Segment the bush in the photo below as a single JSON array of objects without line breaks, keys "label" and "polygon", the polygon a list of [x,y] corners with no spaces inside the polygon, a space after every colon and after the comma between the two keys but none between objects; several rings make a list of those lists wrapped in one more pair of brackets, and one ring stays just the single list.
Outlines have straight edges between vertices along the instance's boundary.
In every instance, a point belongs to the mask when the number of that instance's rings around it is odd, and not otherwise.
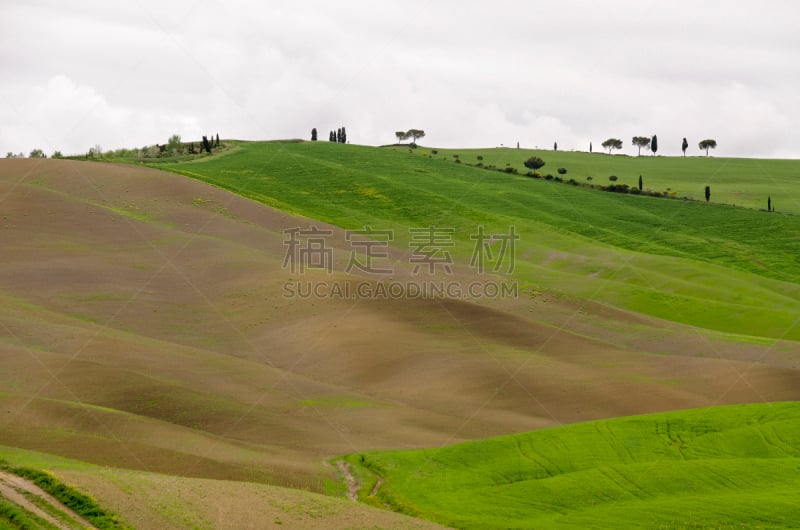
[{"label": "bush", "polygon": [[524,166],[530,169],[535,170],[539,169],[545,165],[545,162],[541,158],[534,156],[531,157],[524,161]]},{"label": "bush", "polygon": [[477,155],[477,160],[482,161],[484,157],[481,155]]},{"label": "bush", "polygon": [[438,154],[438,150],[434,149],[430,152],[434,155],[437,155]]},{"label": "bush", "polygon": [[483,167],[483,163],[482,162],[478,162],[475,166],[481,168],[479,167]]},{"label": "bush", "polygon": [[553,178],[553,176],[549,174],[544,177],[547,180],[552,180]]},{"label": "bush", "polygon": [[517,174],[518,172],[519,171],[515,168],[511,167],[507,167],[503,169],[505,170],[504,171],[509,174]]},{"label": "bush", "polygon": [[575,186],[579,185],[579,184],[575,179],[571,178],[566,182],[569,184]]},{"label": "bush", "polygon": [[591,176],[587,176],[586,179],[588,181],[592,181],[593,179],[593,177]]},{"label": "bush", "polygon": [[562,167],[561,167],[557,169],[557,171],[560,175],[564,175],[567,173],[567,169]]},{"label": "bush", "polygon": [[460,164],[461,162],[461,160],[457,158],[455,159],[455,163]]},{"label": "bush", "polygon": [[619,178],[615,175],[611,175],[613,176],[609,176],[609,180],[613,182],[617,181],[618,179]]}]

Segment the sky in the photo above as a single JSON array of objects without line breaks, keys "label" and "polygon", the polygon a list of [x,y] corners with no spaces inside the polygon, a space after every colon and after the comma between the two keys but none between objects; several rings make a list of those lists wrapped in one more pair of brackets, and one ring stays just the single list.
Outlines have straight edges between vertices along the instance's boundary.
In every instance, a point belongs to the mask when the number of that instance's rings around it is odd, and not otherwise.
[{"label": "sky", "polygon": [[79,154],[98,144],[104,150],[164,143],[175,133],[188,141],[208,135],[247,140],[309,138],[313,126],[324,140],[330,130],[345,125],[351,144],[380,145],[396,142],[395,131],[416,128],[427,132],[420,144],[439,147],[477,147],[512,146],[587,150],[612,137],[624,140],[623,154],[637,154],[630,138],[658,134],[658,155],[680,155],[683,136],[689,140],[688,155],[701,155],[696,143],[708,137],[717,140],[716,156],[800,158],[800,36],[800,2],[773,0],[758,2],[706,1],[457,1],[453,0],[253,2],[233,0],[126,1],[0,0],[0,156],[40,148],[46,153]]}]

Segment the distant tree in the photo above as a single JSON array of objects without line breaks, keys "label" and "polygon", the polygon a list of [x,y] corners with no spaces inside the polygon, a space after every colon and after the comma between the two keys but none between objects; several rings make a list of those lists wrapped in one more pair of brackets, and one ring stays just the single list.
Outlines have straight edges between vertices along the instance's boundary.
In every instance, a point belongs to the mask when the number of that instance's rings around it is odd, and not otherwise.
[{"label": "distant tree", "polygon": [[341,138],[342,132],[341,128],[338,128],[336,132],[336,142],[341,143]]},{"label": "distant tree", "polygon": [[563,175],[567,174],[567,169],[562,167],[561,167],[557,169],[557,172],[560,174],[558,175]]},{"label": "distant tree", "polygon": [[334,131],[332,129],[329,134],[329,141],[332,142],[336,142],[336,135]]},{"label": "distant tree", "polygon": [[51,158],[58,159],[62,159],[63,157],[62,153],[58,150],[55,150]]},{"label": "distant tree", "polygon": [[7,152],[6,157],[4,158],[10,159],[15,158],[15,154],[12,152]]},{"label": "distant tree", "polygon": [[611,175],[610,177],[609,175],[609,180],[613,182],[617,181],[618,179],[619,178],[615,175]]},{"label": "distant tree", "polygon": [[210,154],[211,152],[211,146],[207,136],[202,136],[202,140],[203,146],[206,152]]},{"label": "distant tree", "polygon": [[639,136],[634,136],[632,139],[632,144],[638,148],[638,156],[640,156],[642,147],[648,148],[651,144],[651,140],[649,137]]},{"label": "distant tree", "polygon": [[557,152],[558,146],[557,142],[554,142],[554,145],[553,150]]},{"label": "distant tree", "polygon": [[346,127],[345,129],[344,125],[341,129],[341,137],[340,142],[344,144],[345,143],[347,143]]},{"label": "distant tree", "polygon": [[177,134],[173,134],[169,139],[167,143],[167,148],[171,154],[175,154],[182,151],[181,140],[181,136]]},{"label": "distant tree", "polygon": [[707,158],[709,154],[709,149],[715,149],[717,145],[717,142],[713,139],[706,139],[701,141],[698,145],[701,150],[705,149],[706,153]]},{"label": "distant tree", "polygon": [[408,137],[412,138],[412,144],[416,144],[417,139],[420,139],[425,137],[425,131],[420,129],[409,129],[406,133]]},{"label": "distant tree", "polygon": [[768,199],[768,211],[771,212],[772,210],[772,205],[771,196],[769,196]]},{"label": "distant tree", "polygon": [[218,132],[216,135],[215,142],[216,147],[219,147],[220,145],[220,140]]},{"label": "distant tree", "polygon": [[317,140],[317,130],[316,128],[312,128],[311,135],[311,141],[316,142]]},{"label": "distant tree", "polygon": [[684,158],[686,155],[686,151],[689,145],[687,140],[684,136],[682,143],[682,148]]},{"label": "distant tree", "polygon": [[408,139],[408,137],[405,131],[396,131],[395,134],[399,144],[403,141]]},{"label": "distant tree", "polygon": [[613,149],[617,149],[618,150],[622,148],[623,144],[621,140],[614,138],[609,138],[600,145],[605,148],[609,149],[609,153],[610,155]]},{"label": "distant tree", "polygon": [[638,187],[641,192],[643,188],[643,182],[642,177],[640,174],[638,181]]},{"label": "distant tree", "polygon": [[29,158],[46,158],[46,156],[42,150],[37,148],[32,150],[29,154]]},{"label": "distant tree", "polygon": [[545,165],[545,163],[540,157],[533,156],[524,161],[524,166],[534,171],[539,169]]},{"label": "distant tree", "polygon": [[653,135],[653,136],[650,143],[650,149],[653,154],[653,156],[655,156],[658,149],[658,144],[657,135]]},{"label": "distant tree", "polygon": [[520,144],[519,141],[517,141],[516,146],[517,150],[518,149],[520,148]]},{"label": "distant tree", "polygon": [[710,186],[706,185],[705,188],[705,198],[707,202],[710,200],[711,190],[710,191]]},{"label": "distant tree", "polygon": [[589,147],[589,151],[591,154],[593,150],[592,143],[591,141]]},{"label": "distant tree", "polygon": [[483,161],[484,157],[481,155],[477,155],[477,157],[476,157],[478,161]]}]

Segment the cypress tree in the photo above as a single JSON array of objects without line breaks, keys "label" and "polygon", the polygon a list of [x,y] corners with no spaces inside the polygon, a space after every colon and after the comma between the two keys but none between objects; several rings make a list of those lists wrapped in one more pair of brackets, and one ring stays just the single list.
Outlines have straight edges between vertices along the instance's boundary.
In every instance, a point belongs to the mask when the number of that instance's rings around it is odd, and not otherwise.
[{"label": "cypress tree", "polygon": [[653,135],[651,142],[650,148],[653,153],[653,156],[655,156],[658,149],[658,146],[657,135]]},{"label": "cypress tree", "polygon": [[640,174],[638,182],[638,187],[640,191],[642,191],[643,185],[642,177]]},{"label": "cypress tree", "polygon": [[707,202],[710,200],[710,196],[711,194],[710,190],[710,186],[706,185],[705,188],[705,198]]}]

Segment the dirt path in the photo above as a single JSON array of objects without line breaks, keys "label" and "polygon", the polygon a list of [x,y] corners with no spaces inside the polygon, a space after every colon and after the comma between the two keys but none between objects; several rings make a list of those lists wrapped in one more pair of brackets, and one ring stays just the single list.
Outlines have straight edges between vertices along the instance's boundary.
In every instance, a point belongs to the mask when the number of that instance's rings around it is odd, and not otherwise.
[{"label": "dirt path", "polygon": [[87,521],[30,481],[16,475],[2,471],[0,471],[0,495],[30,512],[52,524],[62,530],[70,530],[69,526],[49,514],[28,499],[22,492],[27,492],[40,498],[59,511],[65,514],[74,520],[84,528],[96,528]]},{"label": "dirt path", "polygon": [[359,487],[358,481],[352,473],[352,470],[349,464],[343,460],[339,460],[337,463],[337,467],[344,477],[347,488],[347,497],[353,501],[357,502],[357,495]]},{"label": "dirt path", "polygon": [[377,493],[380,487],[383,483],[383,478],[379,476],[375,484],[370,493],[370,496],[375,496]]}]

